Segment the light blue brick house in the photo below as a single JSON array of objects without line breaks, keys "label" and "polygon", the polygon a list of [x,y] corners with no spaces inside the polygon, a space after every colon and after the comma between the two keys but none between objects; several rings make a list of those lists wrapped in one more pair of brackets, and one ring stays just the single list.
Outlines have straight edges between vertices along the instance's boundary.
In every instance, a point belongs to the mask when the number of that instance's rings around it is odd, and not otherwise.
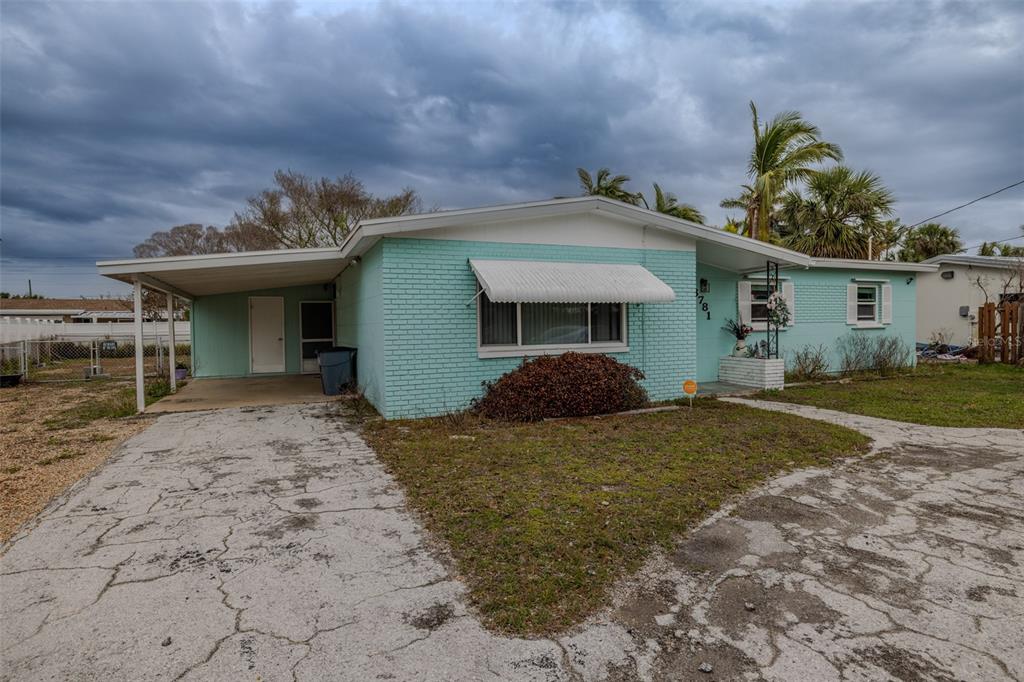
[{"label": "light blue brick house", "polygon": [[[316,350],[333,345],[357,347],[358,386],[386,418],[422,417],[460,409],[482,394],[482,385],[515,368],[526,357],[570,351],[606,353],[645,372],[645,387],[653,400],[679,398],[683,381],[718,382],[735,342],[722,328],[727,319],[742,319],[755,327],[754,343],[766,335],[765,302],[770,284],[777,284],[794,315],[790,324],[778,332],[779,358],[787,359],[804,346],[824,346],[832,370],[838,369],[837,345],[844,335],[895,336],[914,349],[917,273],[936,269],[934,265],[811,258],[803,254],[600,197],[583,197],[365,221],[356,227],[341,247],[99,263],[101,274],[192,299],[193,375],[200,378],[316,371]],[[778,265],[778,280],[770,283],[765,273],[769,263]]]}]

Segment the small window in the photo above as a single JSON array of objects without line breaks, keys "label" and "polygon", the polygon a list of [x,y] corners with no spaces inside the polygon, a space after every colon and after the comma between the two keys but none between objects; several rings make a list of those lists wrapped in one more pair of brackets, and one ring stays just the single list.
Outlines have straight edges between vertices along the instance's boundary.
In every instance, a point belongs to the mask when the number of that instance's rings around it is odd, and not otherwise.
[{"label": "small window", "polygon": [[768,311],[767,304],[769,296],[769,287],[765,284],[751,284],[751,322],[761,322],[766,323],[768,320]]},{"label": "small window", "polygon": [[857,289],[857,318],[858,322],[866,321],[871,322],[877,321],[877,287],[873,286],[859,286]]}]

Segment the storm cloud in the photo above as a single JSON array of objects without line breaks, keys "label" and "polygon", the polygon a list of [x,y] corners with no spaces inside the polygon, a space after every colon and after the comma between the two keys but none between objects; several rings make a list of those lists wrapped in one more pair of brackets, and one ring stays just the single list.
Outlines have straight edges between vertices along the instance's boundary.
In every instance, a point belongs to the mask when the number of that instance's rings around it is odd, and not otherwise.
[{"label": "storm cloud", "polygon": [[[910,224],[1024,177],[1024,3],[979,3],[565,4],[397,4],[67,3],[5,2],[2,6],[2,192],[0,196],[4,258],[57,259],[121,256],[155,230],[186,222],[225,225],[247,196],[268,185],[278,167],[331,177],[353,171],[376,193],[414,186],[431,206],[460,207],[577,194],[575,168],[605,166],[632,176],[639,190],[656,180],[720,224],[727,214],[717,205],[743,182],[751,135],[747,102],[753,98],[764,114],[797,108],[845,151],[848,164],[877,171],[897,195],[899,216]],[[947,217],[969,243],[1015,236],[1024,220],[1024,188],[1017,188]]]}]

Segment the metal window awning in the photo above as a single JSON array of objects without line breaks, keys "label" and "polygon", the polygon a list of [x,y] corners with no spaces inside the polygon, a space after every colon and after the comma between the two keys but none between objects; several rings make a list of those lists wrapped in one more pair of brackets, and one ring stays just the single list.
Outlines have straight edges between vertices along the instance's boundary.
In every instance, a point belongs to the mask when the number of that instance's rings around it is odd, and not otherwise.
[{"label": "metal window awning", "polygon": [[676,296],[672,288],[641,265],[629,264],[574,263],[560,262],[492,260],[470,259],[469,263],[488,298],[493,302],[540,303],[665,303],[674,301]]}]

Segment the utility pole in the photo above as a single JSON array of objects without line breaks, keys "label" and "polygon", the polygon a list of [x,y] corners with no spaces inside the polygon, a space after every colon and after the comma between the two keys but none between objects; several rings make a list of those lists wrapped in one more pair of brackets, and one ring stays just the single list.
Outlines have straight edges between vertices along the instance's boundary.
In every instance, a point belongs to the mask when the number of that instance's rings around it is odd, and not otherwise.
[{"label": "utility pole", "polygon": [[29,279],[28,282],[28,296],[31,300],[32,296],[32,286],[31,279]]}]

